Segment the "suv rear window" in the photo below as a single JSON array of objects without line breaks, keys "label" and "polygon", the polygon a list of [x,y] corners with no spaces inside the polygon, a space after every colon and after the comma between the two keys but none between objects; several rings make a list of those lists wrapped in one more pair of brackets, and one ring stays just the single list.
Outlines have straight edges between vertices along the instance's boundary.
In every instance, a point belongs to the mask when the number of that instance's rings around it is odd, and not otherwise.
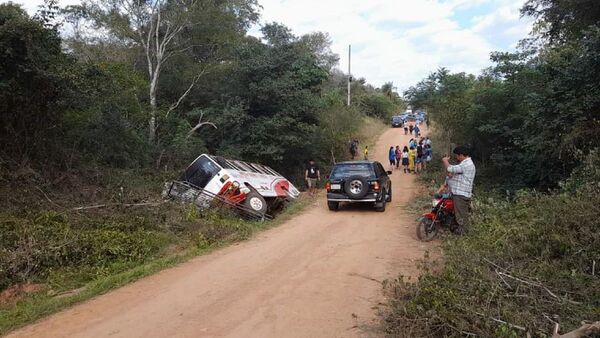
[{"label": "suv rear window", "polygon": [[402,117],[398,116],[394,116],[392,119],[392,122],[402,122]]},{"label": "suv rear window", "polygon": [[342,179],[357,175],[365,177],[370,177],[374,176],[372,165],[367,163],[351,163],[347,164],[340,164],[336,165],[330,175],[330,179]]}]

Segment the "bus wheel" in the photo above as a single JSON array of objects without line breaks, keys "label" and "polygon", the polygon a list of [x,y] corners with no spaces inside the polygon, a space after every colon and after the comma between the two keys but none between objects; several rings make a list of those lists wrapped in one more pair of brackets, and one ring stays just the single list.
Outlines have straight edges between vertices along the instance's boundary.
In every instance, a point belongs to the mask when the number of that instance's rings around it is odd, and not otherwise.
[{"label": "bus wheel", "polygon": [[248,193],[245,200],[244,205],[248,208],[262,215],[266,214],[267,208],[267,204],[264,198],[259,194],[253,191],[249,193]]}]

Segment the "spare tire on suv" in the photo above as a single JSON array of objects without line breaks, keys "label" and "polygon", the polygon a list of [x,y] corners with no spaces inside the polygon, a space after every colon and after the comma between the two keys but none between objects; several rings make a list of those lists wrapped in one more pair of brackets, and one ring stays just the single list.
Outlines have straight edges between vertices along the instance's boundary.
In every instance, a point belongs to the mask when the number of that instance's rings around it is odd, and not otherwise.
[{"label": "spare tire on suv", "polygon": [[347,179],[344,184],[344,190],[350,199],[359,199],[365,196],[369,189],[369,183],[365,177],[356,175],[357,176],[352,176]]}]

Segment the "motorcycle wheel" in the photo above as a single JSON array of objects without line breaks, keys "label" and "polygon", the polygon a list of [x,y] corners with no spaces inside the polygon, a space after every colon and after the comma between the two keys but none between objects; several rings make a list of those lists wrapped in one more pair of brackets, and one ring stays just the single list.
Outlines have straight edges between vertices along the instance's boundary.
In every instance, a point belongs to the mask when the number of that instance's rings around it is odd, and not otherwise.
[{"label": "motorcycle wheel", "polygon": [[418,223],[416,228],[416,232],[417,238],[421,241],[427,242],[432,240],[436,238],[437,234],[438,234],[439,228],[431,219],[425,217],[421,217]]}]

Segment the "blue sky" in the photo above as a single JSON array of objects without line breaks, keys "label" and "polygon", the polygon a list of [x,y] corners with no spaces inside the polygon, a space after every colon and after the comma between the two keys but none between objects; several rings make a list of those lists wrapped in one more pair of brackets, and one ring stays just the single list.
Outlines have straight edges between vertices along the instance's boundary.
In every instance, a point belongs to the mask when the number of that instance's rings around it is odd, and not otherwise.
[{"label": "blue sky", "polygon": [[[378,86],[391,80],[400,91],[406,89],[440,67],[446,67],[455,72],[463,71],[477,73],[490,65],[489,56],[492,51],[513,51],[519,40],[527,36],[531,28],[531,19],[520,17],[519,9],[526,0],[290,0],[258,0],[262,6],[261,24],[276,21],[288,26],[298,35],[317,31],[328,32],[332,41],[332,51],[340,55],[340,68],[347,69],[347,44],[353,44],[352,66],[354,77],[365,77],[369,83]],[[32,12],[43,0],[15,0]],[[79,0],[60,0],[61,5],[76,4]],[[259,25],[251,30],[251,34],[260,36]]]}]

